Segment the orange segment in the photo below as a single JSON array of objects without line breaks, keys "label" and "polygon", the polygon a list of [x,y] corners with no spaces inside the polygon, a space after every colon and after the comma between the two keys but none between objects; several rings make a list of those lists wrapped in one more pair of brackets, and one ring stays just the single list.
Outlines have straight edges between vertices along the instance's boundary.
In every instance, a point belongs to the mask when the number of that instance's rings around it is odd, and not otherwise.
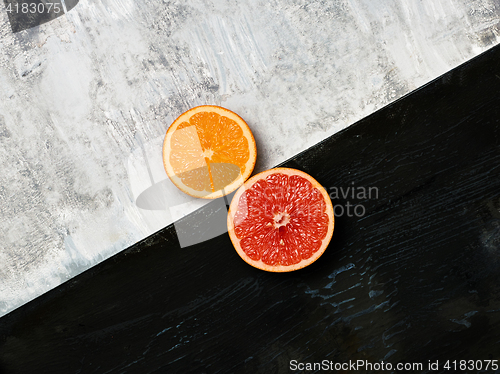
[{"label": "orange segment", "polygon": [[210,199],[218,198],[231,192],[238,188],[251,174],[255,165],[256,155],[256,147],[254,138],[246,122],[234,112],[218,106],[205,105],[193,108],[184,113],[175,120],[169,128],[166,134],[163,146],[163,158],[164,166],[168,176],[177,187],[191,196]]}]

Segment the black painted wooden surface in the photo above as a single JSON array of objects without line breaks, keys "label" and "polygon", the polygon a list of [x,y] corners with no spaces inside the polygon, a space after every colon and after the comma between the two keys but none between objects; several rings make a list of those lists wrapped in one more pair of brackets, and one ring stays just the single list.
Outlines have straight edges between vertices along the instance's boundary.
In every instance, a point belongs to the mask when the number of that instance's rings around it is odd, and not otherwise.
[{"label": "black painted wooden surface", "polygon": [[[284,165],[307,171],[333,193],[332,187],[377,187],[379,198],[364,199],[350,196],[333,200],[334,205],[361,204],[367,211],[363,217],[338,216],[331,245],[317,262],[305,269],[289,274],[266,273],[246,265],[235,252],[227,234],[181,250],[172,225],[10,314],[0,319],[0,373],[290,373],[290,361],[307,362],[358,360],[419,363],[439,360],[441,368],[433,373],[455,372],[442,367],[446,360],[500,358],[500,50],[495,48],[290,160]],[[198,232],[218,210],[215,202],[185,219],[185,227]]]}]

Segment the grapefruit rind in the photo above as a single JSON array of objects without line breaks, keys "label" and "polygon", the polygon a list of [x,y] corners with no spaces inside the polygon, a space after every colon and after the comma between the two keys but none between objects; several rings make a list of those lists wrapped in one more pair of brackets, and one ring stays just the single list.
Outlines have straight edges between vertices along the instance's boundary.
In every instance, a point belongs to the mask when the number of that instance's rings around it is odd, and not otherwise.
[{"label": "grapefruit rind", "polygon": [[[331,240],[334,229],[334,212],[331,200],[327,192],[316,180],[306,173],[296,169],[286,168],[275,168],[260,173],[247,180],[237,191],[233,197],[228,212],[227,220],[228,232],[232,243],[240,257],[246,262],[252,266],[265,271],[272,272],[288,272],[301,269],[313,263],[323,254]],[[234,217],[236,213],[238,205],[241,195],[255,183],[274,173],[281,173],[289,176],[296,175],[300,176],[308,180],[314,188],[318,189],[324,198],[326,208],[325,212],[329,217],[328,229],[327,234],[323,240],[320,247],[310,258],[303,260],[296,264],[286,266],[280,265],[275,266],[266,264],[261,260],[257,261],[253,260],[246,255],[240,245],[239,240],[236,235],[234,229]]]},{"label": "grapefruit rind", "polygon": [[[256,162],[256,144],[252,133],[246,122],[237,114],[223,107],[212,105],[202,105],[190,109],[179,116],[168,129],[165,136],[163,144],[163,164],[168,177],[176,187],[185,193],[193,197],[207,199],[215,199],[226,195],[232,192],[242,185],[249,177],[252,173]],[[181,179],[174,170],[169,161],[171,139],[177,128],[182,122],[188,122],[191,117],[199,112],[213,112],[226,117],[236,122],[241,128],[248,142],[249,152],[249,157],[244,169],[244,173],[222,189],[209,193],[202,191],[196,190],[184,184]]]}]

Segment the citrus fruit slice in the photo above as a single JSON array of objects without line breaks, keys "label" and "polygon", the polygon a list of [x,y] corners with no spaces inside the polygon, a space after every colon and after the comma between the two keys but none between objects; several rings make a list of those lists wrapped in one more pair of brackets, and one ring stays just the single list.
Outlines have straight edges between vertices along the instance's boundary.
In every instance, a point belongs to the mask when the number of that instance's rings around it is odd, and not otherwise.
[{"label": "citrus fruit slice", "polygon": [[323,254],[331,239],[334,228],[334,216],[332,203],[325,189],[309,175],[301,171],[288,168],[276,168],[258,174],[246,181],[235,194],[230,205],[227,222],[229,236],[237,252],[242,259],[254,267],[271,272],[285,272],[300,269],[314,262]]},{"label": "citrus fruit slice", "polygon": [[190,109],[177,118],[168,129],[163,144],[163,161],[166,172],[171,181],[182,191],[194,197],[213,199],[223,196],[235,190],[244,183],[252,173],[256,159],[256,145],[251,130],[243,119],[235,113],[225,108],[209,105],[205,105]]}]

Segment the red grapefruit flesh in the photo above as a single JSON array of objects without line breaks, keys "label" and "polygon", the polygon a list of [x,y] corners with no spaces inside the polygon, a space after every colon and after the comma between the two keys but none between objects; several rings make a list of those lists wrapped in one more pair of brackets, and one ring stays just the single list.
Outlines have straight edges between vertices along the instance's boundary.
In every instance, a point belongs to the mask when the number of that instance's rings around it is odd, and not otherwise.
[{"label": "red grapefruit flesh", "polygon": [[300,269],[311,264],[321,256],[330,242],[334,228],[334,216],[332,203],[325,189],[311,176],[299,170],[287,168],[276,168],[257,174],[245,182],[234,195],[228,212],[228,234],[239,256],[250,265],[263,270],[274,272],[286,272]]}]

